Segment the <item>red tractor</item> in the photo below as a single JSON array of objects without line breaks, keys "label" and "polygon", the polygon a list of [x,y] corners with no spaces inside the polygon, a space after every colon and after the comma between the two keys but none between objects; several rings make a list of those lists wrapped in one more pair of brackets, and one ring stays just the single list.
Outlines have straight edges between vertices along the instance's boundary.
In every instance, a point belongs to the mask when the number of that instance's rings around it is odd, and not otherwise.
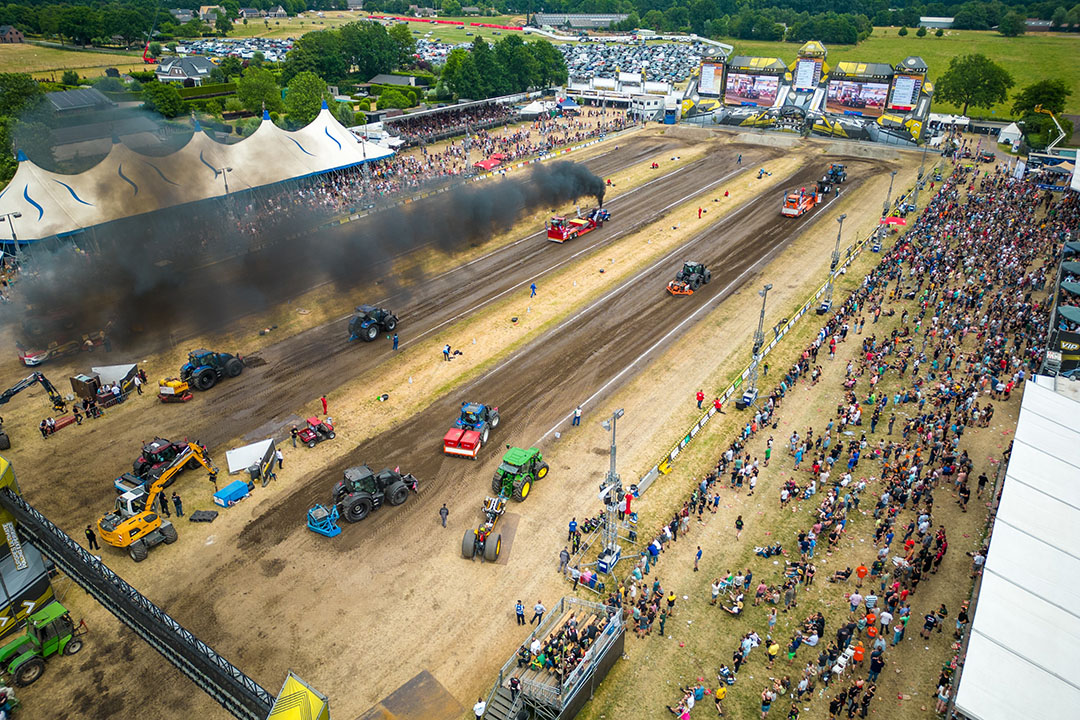
[{"label": "red tractor", "polygon": [[561,216],[554,216],[547,224],[547,236],[549,240],[560,243],[571,240],[602,226],[611,217],[609,212],[602,208],[597,208],[580,217],[568,219]]},{"label": "red tractor", "polygon": [[328,422],[315,417],[306,419],[307,425],[298,431],[298,439],[310,448],[314,448],[319,443],[325,440],[335,439],[334,427]]}]

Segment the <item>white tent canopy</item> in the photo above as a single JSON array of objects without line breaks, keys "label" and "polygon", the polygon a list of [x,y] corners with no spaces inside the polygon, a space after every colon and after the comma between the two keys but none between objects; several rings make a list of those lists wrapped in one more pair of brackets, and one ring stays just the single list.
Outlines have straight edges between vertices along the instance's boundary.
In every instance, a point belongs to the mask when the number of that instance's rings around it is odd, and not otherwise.
[{"label": "white tent canopy", "polygon": [[246,471],[251,467],[257,465],[262,467],[274,452],[275,446],[273,439],[268,439],[227,451],[226,456],[228,471],[230,475]]},{"label": "white tent canopy", "polygon": [[[393,155],[389,149],[358,140],[334,118],[324,103],[322,111],[309,125],[293,133],[278,128],[265,113],[261,124],[251,136],[233,145],[219,144],[199,129],[182,149],[163,157],[141,155],[121,144],[115,144],[109,154],[94,167],[73,176],[44,170],[20,154],[18,170],[10,183],[0,193],[0,215],[16,212],[22,214],[15,222],[15,233],[21,242],[74,232],[117,219],[224,195],[226,182],[231,193],[346,168]],[[12,240],[12,224],[0,224],[0,242]]]},{"label": "white tent canopy", "polygon": [[111,385],[125,380],[132,374],[136,367],[136,364],[119,364],[121,365],[100,366],[92,367],[91,371],[99,376],[102,385]]},{"label": "white tent canopy", "polygon": [[1022,137],[1022,133],[1017,123],[1011,123],[1000,131],[998,137],[998,142],[1013,144],[1019,141]]},{"label": "white tent canopy", "polygon": [[971,637],[956,697],[956,709],[974,720],[1050,719],[1076,717],[1080,701],[1080,542],[1080,433],[1076,426],[1080,404],[1032,381],[1026,386],[1010,462],[984,568],[982,584],[971,628]]}]

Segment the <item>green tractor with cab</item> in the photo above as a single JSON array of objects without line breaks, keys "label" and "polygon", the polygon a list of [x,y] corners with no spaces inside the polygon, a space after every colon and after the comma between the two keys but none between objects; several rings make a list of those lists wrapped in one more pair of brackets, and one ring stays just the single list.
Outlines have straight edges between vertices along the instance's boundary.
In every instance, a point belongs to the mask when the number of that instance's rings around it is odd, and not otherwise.
[{"label": "green tractor with cab", "polygon": [[34,683],[44,672],[46,659],[56,654],[73,655],[82,649],[83,643],[80,637],[86,632],[82,623],[76,624],[71,618],[68,610],[59,603],[54,602],[28,617],[24,634],[0,648],[0,668],[12,677],[17,686],[24,687]]},{"label": "green tractor with cab", "polygon": [[509,446],[492,480],[492,490],[500,496],[522,501],[527,497],[536,481],[544,478],[548,474],[549,466],[543,459],[541,451],[537,448],[523,449]]}]

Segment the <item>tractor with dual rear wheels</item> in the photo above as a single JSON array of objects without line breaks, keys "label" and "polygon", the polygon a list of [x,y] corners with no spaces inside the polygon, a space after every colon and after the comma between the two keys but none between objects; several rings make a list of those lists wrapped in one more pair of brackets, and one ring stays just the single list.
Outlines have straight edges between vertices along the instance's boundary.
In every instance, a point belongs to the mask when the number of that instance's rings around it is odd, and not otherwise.
[{"label": "tractor with dual rear wheels", "polygon": [[358,522],[366,519],[371,512],[385,504],[393,506],[401,505],[407,501],[410,491],[418,494],[418,480],[412,475],[407,473],[403,474],[396,469],[385,469],[377,473],[373,472],[366,464],[346,469],[342,480],[337,483],[332,492],[333,503],[338,507],[340,516],[351,522]]}]

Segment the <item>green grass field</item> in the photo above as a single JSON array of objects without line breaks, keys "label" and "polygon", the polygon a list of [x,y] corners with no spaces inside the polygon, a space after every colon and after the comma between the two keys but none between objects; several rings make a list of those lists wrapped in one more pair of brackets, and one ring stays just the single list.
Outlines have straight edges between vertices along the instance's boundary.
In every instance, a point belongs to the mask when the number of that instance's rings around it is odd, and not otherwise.
[{"label": "green grass field", "polygon": [[51,79],[58,80],[64,71],[70,69],[76,70],[80,75],[93,78],[102,76],[106,67],[116,67],[122,72],[145,69],[138,53],[129,53],[71,50],[52,47],[44,47],[28,43],[0,44],[0,67],[5,72],[22,72],[29,73],[40,79]]},{"label": "green grass field", "polygon": [[[336,27],[366,17],[366,13],[340,11],[325,11],[322,18],[311,12],[305,13],[303,17],[264,21],[252,19],[245,26],[241,21],[234,24],[234,30],[230,33],[230,37],[264,37],[275,38],[298,37],[308,32]],[[500,31],[487,28],[479,28],[441,25],[419,22],[409,22],[410,30],[420,31],[421,35],[431,31],[433,40],[438,39],[445,42],[458,43],[469,41],[473,38],[465,34],[470,31],[475,36],[482,36],[490,40],[496,32],[504,34],[509,31]],[[495,17],[453,17],[443,18],[467,23],[474,22],[505,25],[520,24],[524,18],[507,16]]]},{"label": "green grass field", "polygon": [[[945,37],[937,38],[930,34],[922,38],[915,37],[913,30],[906,38],[897,35],[898,28],[875,28],[873,36],[856,46],[827,45],[829,64],[842,61],[886,62],[895,65],[911,54],[922,57],[929,67],[929,78],[933,82],[946,70],[952,57],[972,53],[981,53],[1007,68],[1014,80],[1013,94],[1029,83],[1042,79],[1057,78],[1064,80],[1073,93],[1067,100],[1066,112],[1080,114],[1080,67],[1075,60],[1080,54],[1080,34],[1037,33],[1015,38],[1006,38],[994,32],[970,31],[946,31]],[[793,60],[799,45],[794,43],[745,41],[734,39],[723,40],[735,46],[735,54],[757,56],[775,56],[789,62]],[[1010,115],[1011,101],[991,108],[992,113],[982,108],[971,109],[968,113],[980,116],[993,115],[1006,117]],[[935,100],[933,107],[934,112],[955,112],[959,109]]]}]

